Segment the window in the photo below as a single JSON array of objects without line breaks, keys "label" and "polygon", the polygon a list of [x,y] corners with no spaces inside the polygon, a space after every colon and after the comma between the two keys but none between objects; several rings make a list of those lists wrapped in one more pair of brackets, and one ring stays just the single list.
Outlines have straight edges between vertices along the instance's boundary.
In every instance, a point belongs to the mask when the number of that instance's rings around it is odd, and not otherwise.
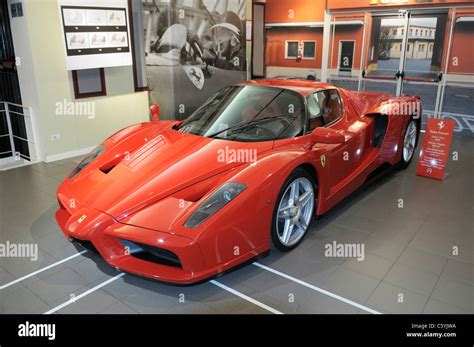
[{"label": "window", "polygon": [[322,115],[320,103],[320,97],[324,94],[322,93],[315,93],[310,95],[309,94],[307,101],[307,105],[309,117],[309,128],[308,126],[309,131],[311,131],[318,127],[320,127],[324,126],[324,121],[322,117]]},{"label": "window", "polygon": [[411,45],[409,43],[407,46],[407,52],[411,51],[410,50]]},{"label": "window", "polygon": [[316,49],[316,41],[303,41],[303,59],[315,59]]},{"label": "window", "polygon": [[402,44],[400,44],[399,47],[399,51],[402,51]]},{"label": "window", "polygon": [[288,59],[296,59],[298,54],[298,48],[299,42],[297,41],[286,41],[286,45],[285,58]]},{"label": "window", "polygon": [[424,52],[425,45],[424,44],[420,44],[418,48],[419,53],[420,52]]},{"label": "window", "polygon": [[339,119],[342,115],[342,104],[338,93],[336,89],[331,89],[314,93],[307,98],[307,103],[309,118],[309,130],[311,131],[318,127],[331,124]]},{"label": "window", "polygon": [[419,31],[417,28],[415,31],[415,35],[418,36],[419,32]]},{"label": "window", "polygon": [[99,69],[95,69],[77,70],[72,71],[73,85],[74,89],[75,99],[92,98],[90,97],[107,96],[106,88],[104,68]]},{"label": "window", "polygon": [[432,52],[433,50],[433,44],[430,44],[429,47],[429,52]]},{"label": "window", "polygon": [[401,31],[401,35],[404,35],[404,29],[402,27]]}]

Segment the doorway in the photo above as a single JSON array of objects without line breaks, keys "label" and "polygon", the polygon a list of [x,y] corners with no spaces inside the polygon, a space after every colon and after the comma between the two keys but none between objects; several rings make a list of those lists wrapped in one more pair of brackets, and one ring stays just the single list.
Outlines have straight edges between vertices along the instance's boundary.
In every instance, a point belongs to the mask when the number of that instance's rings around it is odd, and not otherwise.
[{"label": "doorway", "polygon": [[341,74],[346,73],[351,74],[352,72],[354,59],[355,49],[355,44],[356,44],[355,40],[339,40],[339,52],[338,57],[339,67],[339,71]]},{"label": "doorway", "polygon": [[405,93],[418,95],[423,99],[425,109],[435,110],[437,106],[437,97],[442,77],[442,70],[448,15],[447,11],[435,12],[402,11],[395,15],[373,16],[367,59],[363,75],[363,89],[369,91],[381,91],[398,95]]},{"label": "doorway", "polygon": [[25,123],[25,111],[22,105],[19,82],[16,67],[16,58],[13,45],[13,41],[10,24],[9,4],[7,0],[0,0],[0,100],[0,160],[13,158],[18,161],[23,159],[30,160],[30,155],[27,131]]}]

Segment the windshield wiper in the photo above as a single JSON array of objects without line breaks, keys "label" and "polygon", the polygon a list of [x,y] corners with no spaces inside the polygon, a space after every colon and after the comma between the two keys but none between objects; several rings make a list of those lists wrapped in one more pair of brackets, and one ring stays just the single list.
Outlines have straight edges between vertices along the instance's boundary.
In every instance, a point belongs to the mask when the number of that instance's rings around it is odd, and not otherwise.
[{"label": "windshield wiper", "polygon": [[290,117],[294,118],[298,117],[301,113],[301,112],[297,114],[283,114],[276,116],[268,116],[260,118],[254,119],[240,123],[222,130],[214,133],[206,137],[213,138],[214,138],[218,135],[227,131],[232,130],[243,130],[256,123],[258,123],[267,120],[274,119],[278,119]]}]

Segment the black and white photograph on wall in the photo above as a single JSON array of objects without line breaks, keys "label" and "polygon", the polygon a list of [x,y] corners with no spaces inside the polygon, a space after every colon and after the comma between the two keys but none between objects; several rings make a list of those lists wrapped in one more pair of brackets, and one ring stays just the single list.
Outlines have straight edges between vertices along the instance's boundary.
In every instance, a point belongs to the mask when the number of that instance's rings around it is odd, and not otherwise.
[{"label": "black and white photograph on wall", "polygon": [[146,64],[150,104],[158,104],[160,108],[160,118],[165,119],[185,119],[206,99],[218,90],[232,83],[237,83],[246,79],[246,43],[245,22],[246,4],[245,0],[142,0]]}]

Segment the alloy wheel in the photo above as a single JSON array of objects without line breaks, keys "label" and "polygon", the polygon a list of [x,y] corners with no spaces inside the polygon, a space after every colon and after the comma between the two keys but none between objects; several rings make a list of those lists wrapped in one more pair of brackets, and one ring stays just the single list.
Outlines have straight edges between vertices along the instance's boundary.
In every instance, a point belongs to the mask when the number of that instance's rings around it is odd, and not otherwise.
[{"label": "alloy wheel", "polygon": [[409,124],[406,131],[403,143],[403,158],[405,162],[409,162],[411,159],[414,153],[416,143],[417,133],[417,127],[416,123],[413,119]]},{"label": "alloy wheel", "polygon": [[276,224],[277,229],[277,233],[279,240],[284,246],[289,247],[297,243],[304,235],[309,227],[314,207],[314,187],[310,180],[304,177],[301,177],[294,180],[287,188],[281,198],[278,208]]}]

